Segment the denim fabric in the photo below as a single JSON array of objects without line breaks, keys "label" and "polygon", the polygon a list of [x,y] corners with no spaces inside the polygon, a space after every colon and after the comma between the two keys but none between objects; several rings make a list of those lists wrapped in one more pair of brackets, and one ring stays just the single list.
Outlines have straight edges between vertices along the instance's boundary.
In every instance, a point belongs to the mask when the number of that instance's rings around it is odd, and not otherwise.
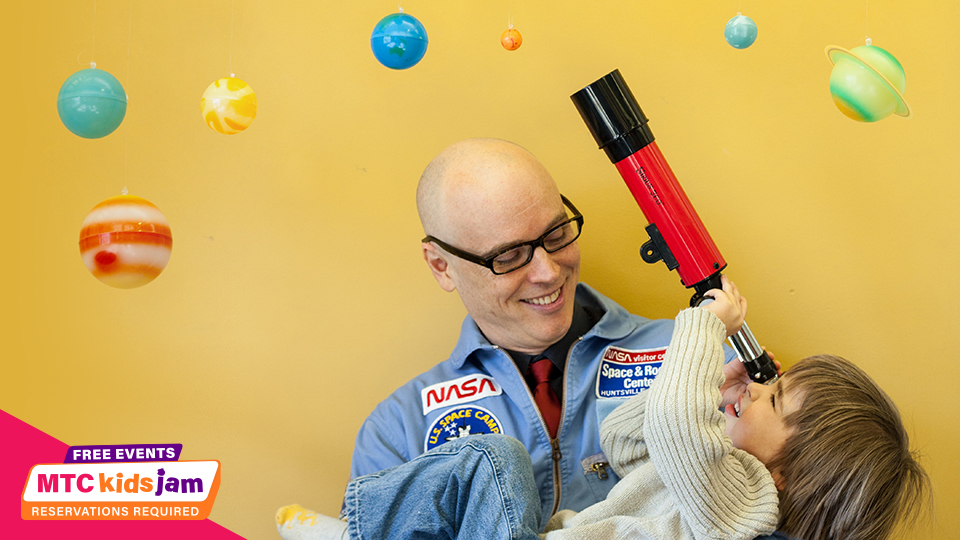
[{"label": "denim fabric", "polygon": [[376,473],[360,477],[349,483],[345,496],[343,515],[347,517],[349,534],[354,540],[389,539],[538,540],[541,506],[530,459],[522,443],[513,438],[501,435],[490,434],[462,438],[442,445],[404,464]]},{"label": "denim fabric", "polygon": [[[598,383],[605,353],[612,347],[633,351],[665,350],[673,330],[673,320],[648,320],[631,314],[584,283],[577,286],[576,300],[585,308],[603,317],[571,350],[564,372],[565,385],[561,398],[565,403],[555,449],[526,383],[509,354],[489,342],[469,315],[464,320],[459,340],[449,358],[407,383],[378,405],[366,420],[357,435],[351,468],[351,479],[400,465],[425,452],[441,421],[448,414],[470,407],[480,407],[495,421],[496,429],[484,430],[514,437],[524,444],[534,465],[534,475],[541,500],[541,511],[545,521],[555,507],[579,511],[604,499],[619,478],[609,467],[601,474],[584,466],[585,461],[602,453],[599,441],[599,426],[606,414],[627,397],[610,398],[601,411]],[[474,387],[455,394],[448,389],[445,398],[457,397],[452,403],[426,411],[422,390],[440,384],[446,388],[464,377],[491,376],[502,393],[482,395]],[[440,434],[441,441],[457,435],[456,429]],[[391,354],[387,351],[366,351],[361,348],[357,354]],[[734,351],[725,347],[727,358],[737,358]],[[593,462],[610,460],[593,458]]]}]

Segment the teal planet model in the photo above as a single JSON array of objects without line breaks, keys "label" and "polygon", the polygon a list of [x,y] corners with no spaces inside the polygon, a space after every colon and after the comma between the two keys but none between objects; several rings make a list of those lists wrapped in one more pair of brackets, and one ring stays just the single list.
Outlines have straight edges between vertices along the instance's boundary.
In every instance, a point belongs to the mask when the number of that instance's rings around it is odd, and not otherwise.
[{"label": "teal planet model", "polygon": [[109,72],[92,67],[75,72],[65,81],[60,90],[57,101],[58,113],[63,124],[73,133],[83,138],[94,139],[105,137],[117,129],[124,119],[127,106],[127,97],[119,81]]},{"label": "teal planet model", "polygon": [[744,49],[752,45],[756,40],[758,33],[757,25],[750,17],[744,16],[739,13],[727,22],[724,32],[724,37],[728,44],[737,49]]}]

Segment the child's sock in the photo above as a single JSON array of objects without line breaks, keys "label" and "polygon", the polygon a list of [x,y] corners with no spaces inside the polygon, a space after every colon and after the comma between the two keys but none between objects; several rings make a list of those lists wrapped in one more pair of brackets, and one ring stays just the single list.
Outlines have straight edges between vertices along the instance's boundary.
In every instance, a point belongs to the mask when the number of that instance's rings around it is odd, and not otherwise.
[{"label": "child's sock", "polygon": [[277,512],[275,516],[278,532],[283,540],[350,540],[347,531],[347,522],[311,511],[295,504],[282,507]]}]

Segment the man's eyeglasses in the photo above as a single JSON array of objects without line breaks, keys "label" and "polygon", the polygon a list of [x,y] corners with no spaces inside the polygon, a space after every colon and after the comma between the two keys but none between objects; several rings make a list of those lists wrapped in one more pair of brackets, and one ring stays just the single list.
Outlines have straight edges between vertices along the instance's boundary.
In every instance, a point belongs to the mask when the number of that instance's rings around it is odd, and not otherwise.
[{"label": "man's eyeglasses", "polygon": [[449,253],[460,258],[488,268],[495,274],[499,275],[508,273],[527,265],[532,259],[536,248],[541,247],[549,254],[560,250],[574,242],[581,234],[583,221],[583,217],[572,203],[561,194],[562,203],[569,209],[573,216],[553,227],[536,240],[522,243],[502,249],[487,257],[478,256],[454,247],[432,236],[427,236],[422,239],[423,243],[433,242]]}]

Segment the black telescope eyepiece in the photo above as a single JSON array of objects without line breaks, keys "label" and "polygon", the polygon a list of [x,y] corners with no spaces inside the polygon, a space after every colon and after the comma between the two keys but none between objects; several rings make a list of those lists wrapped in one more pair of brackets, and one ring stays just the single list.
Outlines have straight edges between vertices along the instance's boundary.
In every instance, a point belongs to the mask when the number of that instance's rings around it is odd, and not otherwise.
[{"label": "black telescope eyepiece", "polygon": [[605,151],[612,162],[617,163],[654,141],[654,136],[647,126],[648,120],[618,69],[605,76],[572,95],[571,98],[599,147]]}]

